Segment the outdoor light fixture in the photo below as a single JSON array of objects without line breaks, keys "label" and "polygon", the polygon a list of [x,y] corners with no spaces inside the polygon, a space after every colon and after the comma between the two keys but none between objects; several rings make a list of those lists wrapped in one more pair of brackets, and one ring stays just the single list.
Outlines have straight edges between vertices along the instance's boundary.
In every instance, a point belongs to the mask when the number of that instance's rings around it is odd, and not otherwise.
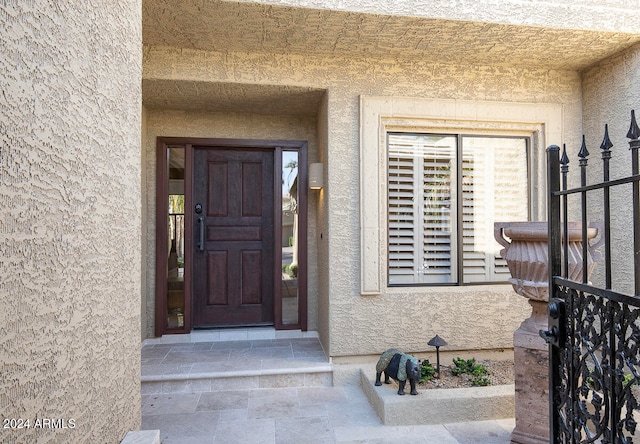
[{"label": "outdoor light fixture", "polygon": [[428,343],[428,345],[437,347],[436,348],[437,362],[437,366],[436,370],[439,378],[440,375],[440,366],[439,349],[441,346],[445,346],[448,345],[446,341],[441,338],[437,335],[431,339]]},{"label": "outdoor light fixture", "polygon": [[309,165],[309,188],[311,189],[318,190],[323,188],[323,163],[313,163]]}]

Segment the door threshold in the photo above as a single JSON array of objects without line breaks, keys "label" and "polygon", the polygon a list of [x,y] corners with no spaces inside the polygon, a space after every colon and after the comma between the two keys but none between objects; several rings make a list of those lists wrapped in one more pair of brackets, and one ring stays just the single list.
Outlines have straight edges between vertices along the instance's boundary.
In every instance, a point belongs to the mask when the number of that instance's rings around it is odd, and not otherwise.
[{"label": "door threshold", "polygon": [[205,342],[237,341],[252,340],[287,339],[312,338],[319,338],[318,331],[284,330],[277,330],[273,327],[252,327],[250,328],[225,328],[202,330],[194,330],[187,334],[175,334],[163,335],[162,337],[145,339],[142,345],[153,344],[182,343]]},{"label": "door threshold", "polygon": [[241,329],[270,328],[274,328],[273,321],[268,323],[256,323],[246,324],[224,325],[208,325],[194,326],[192,331],[201,331],[224,330]]}]

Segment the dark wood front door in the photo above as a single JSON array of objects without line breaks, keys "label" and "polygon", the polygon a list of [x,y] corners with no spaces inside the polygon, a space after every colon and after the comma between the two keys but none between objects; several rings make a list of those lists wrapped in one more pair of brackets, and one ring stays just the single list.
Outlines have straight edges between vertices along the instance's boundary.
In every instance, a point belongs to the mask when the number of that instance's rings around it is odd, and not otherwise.
[{"label": "dark wood front door", "polygon": [[193,186],[192,202],[193,220],[193,318],[194,327],[236,326],[245,325],[268,325],[274,322],[274,306],[273,288],[275,271],[274,264],[274,150],[201,147],[194,147]]}]

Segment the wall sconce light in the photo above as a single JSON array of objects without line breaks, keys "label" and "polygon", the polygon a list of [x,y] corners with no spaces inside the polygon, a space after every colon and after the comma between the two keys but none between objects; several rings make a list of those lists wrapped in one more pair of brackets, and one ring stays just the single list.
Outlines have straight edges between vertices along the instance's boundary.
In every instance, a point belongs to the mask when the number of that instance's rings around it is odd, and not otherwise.
[{"label": "wall sconce light", "polygon": [[313,163],[309,165],[309,188],[311,189],[318,190],[323,188],[323,163]]}]

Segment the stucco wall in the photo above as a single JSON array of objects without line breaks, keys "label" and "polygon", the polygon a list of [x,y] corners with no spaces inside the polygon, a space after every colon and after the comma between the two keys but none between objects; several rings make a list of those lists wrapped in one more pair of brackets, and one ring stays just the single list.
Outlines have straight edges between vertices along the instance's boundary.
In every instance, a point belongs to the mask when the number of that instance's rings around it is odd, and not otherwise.
[{"label": "stucco wall", "polygon": [[[613,144],[610,165],[611,180],[631,175],[631,156],[626,135],[630,125],[630,110],[636,109],[636,118],[640,117],[640,58],[640,45],[632,49],[605,60],[583,73],[584,119],[584,132],[590,153],[588,183],[596,183],[602,181],[602,161],[599,147],[604,135],[604,125],[608,124],[610,138]],[[612,216],[613,289],[633,294],[633,244],[630,240],[631,233],[629,229],[632,223],[631,212],[631,187],[617,187],[611,194]],[[602,220],[602,192],[589,194],[590,220]],[[570,171],[573,185],[579,183],[579,169],[575,160]],[[604,282],[602,268],[594,276],[594,283],[601,286]],[[573,160],[578,150],[579,146],[574,146],[572,152]]]},{"label": "stucco wall", "polygon": [[230,52],[220,53],[155,47],[145,49],[145,78],[178,79],[275,85],[286,84],[327,89],[327,108],[328,130],[325,166],[327,181],[323,194],[326,204],[328,231],[322,241],[327,243],[328,261],[319,262],[319,276],[326,276],[329,299],[329,315],[330,343],[325,345],[332,356],[375,354],[392,344],[413,351],[426,350],[426,342],[435,332],[446,338],[454,349],[507,348],[512,346],[512,334],[528,311],[528,305],[507,286],[486,286],[451,288],[436,287],[387,291],[376,297],[362,297],[359,293],[359,167],[359,100],[361,95],[560,104],[563,109],[564,142],[577,144],[581,128],[581,80],[578,72],[519,68],[504,66],[466,66],[428,63],[415,60],[322,57]]},{"label": "stucco wall", "polygon": [[[0,271],[0,419],[30,420],[31,429],[0,429],[0,441],[7,443],[78,443],[119,442],[128,431],[140,427],[140,248],[140,206],[141,6],[139,0],[60,2],[0,2],[1,91],[0,98],[0,188]],[[37,428],[37,420],[49,419],[49,427]]]},{"label": "stucco wall", "polygon": [[[327,163],[329,138],[328,109],[328,93],[324,95],[319,109],[317,121],[317,130],[319,153],[318,160],[324,163],[324,181],[325,187],[319,193],[319,198],[316,213],[317,214],[316,231],[315,235],[318,247],[317,254],[317,264],[329,264],[329,246],[327,240],[327,236],[329,232],[327,203],[327,180],[326,176],[327,170],[326,165]],[[330,339],[330,310],[329,273],[328,267],[318,266],[315,272],[318,277],[318,331],[321,342],[325,348],[325,352],[329,353]]]},{"label": "stucco wall", "polygon": [[[147,213],[155,215],[156,207],[156,137],[244,138],[249,139],[296,140],[308,141],[308,162],[315,162],[319,160],[316,133],[316,120],[312,117],[301,117],[230,113],[211,113],[152,109],[147,111],[144,148],[146,157],[145,172],[146,181],[144,199]],[[309,225],[308,232],[309,268],[308,291],[308,328],[313,331],[317,330],[318,282],[317,266],[316,212],[318,192],[308,191]],[[149,218],[144,228],[146,243],[147,268],[146,297],[146,337],[154,337],[155,283],[155,217]]]},{"label": "stucco wall", "polygon": [[[150,215],[147,203],[148,199],[145,193],[147,181],[147,169],[146,167],[149,155],[145,145],[147,138],[147,109],[143,106],[141,110],[141,178],[140,176],[142,198],[141,221],[142,232],[140,237],[142,254],[141,261],[141,307],[140,311],[141,315],[141,340],[148,338],[147,323],[147,295],[149,291],[148,282],[149,278],[148,274],[149,258],[154,256],[152,252],[147,251],[147,239],[146,230],[147,224],[150,219]],[[155,161],[155,156],[150,156]]]}]

